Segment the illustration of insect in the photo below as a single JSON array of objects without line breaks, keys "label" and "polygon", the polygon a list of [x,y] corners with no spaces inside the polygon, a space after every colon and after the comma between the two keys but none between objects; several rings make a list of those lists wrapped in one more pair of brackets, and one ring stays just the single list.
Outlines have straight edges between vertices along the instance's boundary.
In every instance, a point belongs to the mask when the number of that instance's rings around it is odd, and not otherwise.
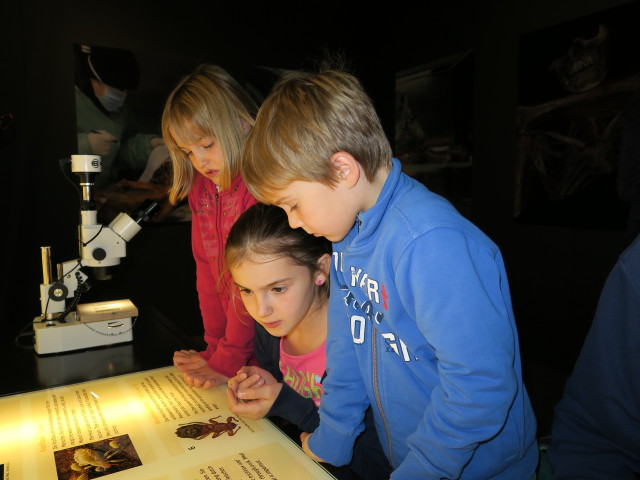
[{"label": "illustration of insect", "polygon": [[225,433],[231,436],[235,435],[240,428],[235,422],[239,420],[233,417],[228,417],[226,422],[218,422],[214,419],[221,418],[219,416],[209,419],[209,423],[201,422],[193,422],[185,424],[180,424],[175,433],[179,438],[188,438],[200,440],[211,434],[213,439]]}]

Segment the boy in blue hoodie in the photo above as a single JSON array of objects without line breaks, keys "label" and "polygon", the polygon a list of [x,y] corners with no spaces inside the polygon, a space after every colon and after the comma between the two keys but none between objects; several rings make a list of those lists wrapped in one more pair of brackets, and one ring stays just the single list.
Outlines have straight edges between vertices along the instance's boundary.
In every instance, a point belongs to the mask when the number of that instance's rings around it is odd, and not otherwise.
[{"label": "boy in blue hoodie", "polygon": [[378,437],[393,468],[392,479],[482,479],[527,480],[534,474],[538,455],[535,418],[523,383],[518,342],[505,269],[498,248],[480,230],[459,214],[449,202],[401,172],[372,104],[357,78],[334,69],[315,74],[293,73],[280,82],[264,102],[247,141],[241,164],[242,175],[257,200],[284,208],[291,226],[330,239],[334,247],[327,344],[327,375],[320,410],[320,425],[310,436],[303,434],[303,448],[313,459],[341,466],[349,462],[355,438],[362,432],[365,409],[372,406]]}]

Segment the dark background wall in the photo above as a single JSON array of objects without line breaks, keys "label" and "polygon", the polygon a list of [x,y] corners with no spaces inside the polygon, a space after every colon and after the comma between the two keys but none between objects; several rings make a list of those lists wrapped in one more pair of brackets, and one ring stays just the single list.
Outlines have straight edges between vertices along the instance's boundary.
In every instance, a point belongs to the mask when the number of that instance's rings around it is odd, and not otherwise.
[{"label": "dark background wall", "polygon": [[[75,152],[72,45],[78,43],[128,48],[145,56],[176,59],[181,68],[202,58],[220,64],[243,82],[251,65],[264,65],[282,68],[299,68],[323,46],[342,49],[375,102],[389,136],[393,138],[395,72],[474,48],[474,138],[473,193],[469,216],[501,246],[510,277],[514,307],[518,321],[528,387],[539,415],[541,435],[548,432],[552,405],[556,401],[590,323],[602,284],[624,245],[622,230],[520,224],[512,219],[516,125],[514,121],[518,95],[519,41],[524,35],[632,2],[617,0],[456,1],[423,3],[412,7],[385,5],[384,11],[365,10],[323,3],[321,8],[241,5],[185,0],[178,3],[114,1],[106,3],[28,0],[2,3],[0,7],[0,66],[0,113],[13,112],[16,126],[12,138],[0,145],[1,183],[4,200],[1,259],[4,272],[0,281],[2,304],[0,319],[4,335],[13,335],[39,313],[38,285],[41,281],[40,245],[52,245],[55,262],[76,258],[77,195],[59,171],[58,160]],[[129,256],[123,261],[123,274],[108,288],[121,289],[127,297],[153,303],[189,334],[199,334],[188,227],[147,227],[131,242]],[[149,84],[160,103],[177,78],[178,70],[158,68]]]}]

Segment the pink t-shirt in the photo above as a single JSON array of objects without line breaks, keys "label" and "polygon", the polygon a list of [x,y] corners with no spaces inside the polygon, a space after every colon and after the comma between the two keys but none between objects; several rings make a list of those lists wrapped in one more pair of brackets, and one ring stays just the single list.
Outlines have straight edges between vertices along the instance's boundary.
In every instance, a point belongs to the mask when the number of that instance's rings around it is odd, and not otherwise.
[{"label": "pink t-shirt", "polygon": [[283,338],[280,341],[280,357],[279,366],[284,378],[284,382],[292,388],[300,395],[305,398],[312,398],[318,407],[323,391],[321,383],[326,367],[326,361],[325,342],[313,351],[303,355],[291,355],[285,352],[283,346]]}]

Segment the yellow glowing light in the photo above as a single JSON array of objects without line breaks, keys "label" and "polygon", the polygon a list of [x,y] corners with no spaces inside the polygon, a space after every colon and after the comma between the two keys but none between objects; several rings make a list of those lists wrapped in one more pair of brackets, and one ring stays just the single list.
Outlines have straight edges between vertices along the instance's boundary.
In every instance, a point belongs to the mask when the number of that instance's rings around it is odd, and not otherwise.
[{"label": "yellow glowing light", "polygon": [[121,401],[110,403],[102,403],[102,408],[105,418],[109,418],[114,424],[129,422],[133,419],[141,416],[146,411],[144,402],[142,401],[131,398],[126,398]]},{"label": "yellow glowing light", "polygon": [[140,401],[136,401],[132,400],[128,403],[128,407],[131,413],[136,414],[140,414],[144,412],[145,410],[144,403]]},{"label": "yellow glowing light", "polygon": [[27,421],[23,420],[17,420],[14,422],[3,425],[0,431],[0,451],[4,451],[3,445],[15,445],[17,440],[24,441],[33,441],[37,435],[37,423],[32,420]]}]

